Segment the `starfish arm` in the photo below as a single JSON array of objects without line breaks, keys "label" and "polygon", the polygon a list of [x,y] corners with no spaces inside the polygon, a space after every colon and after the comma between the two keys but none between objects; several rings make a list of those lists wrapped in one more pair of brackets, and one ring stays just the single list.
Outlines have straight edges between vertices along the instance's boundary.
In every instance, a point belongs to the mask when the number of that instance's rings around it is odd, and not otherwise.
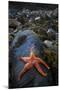
[{"label": "starfish arm", "polygon": [[24,75],[32,66],[30,63],[27,63],[24,67],[22,71],[19,73],[18,80],[22,79],[22,78]]},{"label": "starfish arm", "polygon": [[35,63],[34,65],[36,69],[37,69],[40,74],[41,72],[41,75],[46,76],[48,75],[44,72],[43,71],[41,67],[40,67],[38,63]]},{"label": "starfish arm", "polygon": [[46,61],[44,61],[40,58],[36,58],[38,59],[38,63],[41,63],[49,69],[51,68],[44,62]]},{"label": "starfish arm", "polygon": [[19,60],[21,60],[25,62],[28,62],[29,61],[29,57],[19,57]]}]

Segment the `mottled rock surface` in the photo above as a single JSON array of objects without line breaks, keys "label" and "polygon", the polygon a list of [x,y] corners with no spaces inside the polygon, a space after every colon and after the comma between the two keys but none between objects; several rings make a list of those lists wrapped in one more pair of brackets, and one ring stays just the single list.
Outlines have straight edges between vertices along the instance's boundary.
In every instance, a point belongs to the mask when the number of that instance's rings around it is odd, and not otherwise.
[{"label": "mottled rock surface", "polygon": [[[11,54],[10,53],[11,57],[10,61],[12,64],[12,69],[10,73],[12,74],[12,81],[10,81],[10,88],[18,87],[22,87],[35,86],[42,86],[53,85],[53,80],[51,70],[47,70],[42,64],[41,66],[44,71],[47,72],[47,77],[44,77],[39,74],[34,68],[34,67],[28,72],[25,74],[22,80],[18,81],[18,77],[19,73],[23,68],[24,67],[24,63],[18,60],[18,57],[21,56],[28,56],[30,52],[29,50],[31,49],[28,49],[32,47],[32,45],[33,43],[35,47],[34,50],[35,54],[39,57],[43,58],[44,52],[43,48],[43,44],[39,38],[38,37],[36,33],[30,30],[25,30],[27,31],[19,32],[18,32],[12,44],[12,51],[10,52]],[[45,61],[46,63],[48,62],[46,61]]]}]

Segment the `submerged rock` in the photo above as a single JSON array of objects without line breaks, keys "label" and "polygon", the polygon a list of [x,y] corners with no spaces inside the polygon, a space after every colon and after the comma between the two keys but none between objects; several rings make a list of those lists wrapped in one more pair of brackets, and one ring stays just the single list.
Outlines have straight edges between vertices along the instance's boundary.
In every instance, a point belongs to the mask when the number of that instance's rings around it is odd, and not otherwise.
[{"label": "submerged rock", "polygon": [[18,57],[23,56],[29,56],[30,50],[30,49],[32,46],[33,43],[35,47],[34,46],[34,51],[37,56],[42,58],[43,59],[44,52],[43,45],[43,44],[39,38],[36,33],[31,30],[26,30],[22,32],[20,31],[18,32],[12,44],[12,47],[10,53],[10,62],[9,60],[10,64],[11,62],[12,68],[9,68],[10,74],[12,74],[12,76],[10,75],[11,76],[9,81],[10,85],[9,87],[12,88],[27,87],[29,87],[33,86],[31,87],[38,86],[44,86],[53,85],[53,79],[51,73],[51,71],[46,69],[46,68],[41,65],[42,69],[46,72],[47,72],[47,76],[45,77],[44,77],[39,74],[38,73],[34,68],[34,67],[28,72],[26,73],[22,79],[23,80],[18,81],[18,79],[19,71],[20,73],[24,66],[24,63],[18,60]]},{"label": "submerged rock", "polygon": [[21,24],[21,23],[16,20],[18,19],[9,19],[9,27],[15,29]]},{"label": "submerged rock", "polygon": [[56,32],[51,28],[49,28],[47,32],[48,36],[48,39],[52,40],[56,40]]},{"label": "submerged rock", "polygon": [[58,18],[58,8],[54,9],[54,10],[52,14],[52,16],[56,18],[57,16]]},{"label": "submerged rock", "polygon": [[52,46],[53,42],[52,41],[46,40],[45,39],[44,43],[47,47],[51,48],[53,45]]},{"label": "submerged rock", "polygon": [[40,17],[36,17],[35,20],[35,21],[40,20]]}]

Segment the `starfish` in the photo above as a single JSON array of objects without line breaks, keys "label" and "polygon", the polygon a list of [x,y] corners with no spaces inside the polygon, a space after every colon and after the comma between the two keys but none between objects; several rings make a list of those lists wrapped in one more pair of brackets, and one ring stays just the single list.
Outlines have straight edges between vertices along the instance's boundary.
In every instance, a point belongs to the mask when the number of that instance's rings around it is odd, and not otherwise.
[{"label": "starfish", "polygon": [[27,71],[28,71],[34,66],[41,75],[45,77],[46,75],[47,77],[47,73],[45,73],[39,65],[39,64],[43,64],[46,68],[50,69],[50,67],[45,63],[46,62],[41,59],[42,58],[36,57],[36,55],[32,52],[34,51],[31,51],[30,56],[26,57],[19,57],[19,60],[21,60],[25,63],[26,63],[22,71],[19,73],[18,80],[22,79],[22,78]]}]

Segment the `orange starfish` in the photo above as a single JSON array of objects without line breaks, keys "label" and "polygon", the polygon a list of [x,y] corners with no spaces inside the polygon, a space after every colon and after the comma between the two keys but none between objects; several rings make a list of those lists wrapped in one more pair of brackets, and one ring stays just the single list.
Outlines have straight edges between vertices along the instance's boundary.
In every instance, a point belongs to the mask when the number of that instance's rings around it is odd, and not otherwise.
[{"label": "orange starfish", "polygon": [[40,58],[35,56],[35,55],[31,50],[30,56],[26,57],[20,57],[18,58],[26,63],[23,69],[20,73],[18,79],[18,80],[22,79],[22,78],[26,72],[30,70],[33,66],[37,69],[40,74],[44,76],[47,76],[47,73],[43,72],[42,68],[38,65],[41,64],[43,64],[46,68],[50,69],[50,67]]}]

